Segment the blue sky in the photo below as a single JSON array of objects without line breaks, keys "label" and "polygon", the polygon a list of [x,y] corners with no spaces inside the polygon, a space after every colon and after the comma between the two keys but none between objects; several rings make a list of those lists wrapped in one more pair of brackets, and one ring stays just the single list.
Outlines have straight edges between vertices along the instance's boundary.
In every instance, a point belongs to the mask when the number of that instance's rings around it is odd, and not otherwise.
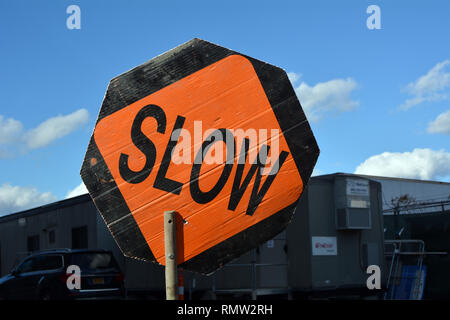
[{"label": "blue sky", "polygon": [[[288,72],[301,102],[306,111],[321,151],[315,174],[350,172],[446,181],[450,181],[450,18],[450,1],[361,1],[176,1],[32,1],[2,0],[0,4],[0,95],[0,215],[29,208],[82,192],[79,171],[107,85],[110,79],[196,36],[281,67]],[[66,27],[67,7],[74,4],[81,9],[81,30],[71,30]],[[380,7],[381,29],[368,30],[366,22],[370,15],[365,11],[370,4]]]}]

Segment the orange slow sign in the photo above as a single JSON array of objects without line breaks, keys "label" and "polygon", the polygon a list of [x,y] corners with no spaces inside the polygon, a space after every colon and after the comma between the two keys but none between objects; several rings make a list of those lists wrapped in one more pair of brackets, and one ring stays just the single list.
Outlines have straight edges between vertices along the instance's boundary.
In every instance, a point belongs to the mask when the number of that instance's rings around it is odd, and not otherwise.
[{"label": "orange slow sign", "polygon": [[127,255],[164,264],[164,211],[175,210],[183,221],[178,227],[178,262],[188,269],[208,273],[261,242],[270,239],[285,227],[309,177],[318,155],[318,148],[299,104],[287,79],[275,79],[278,83],[267,86],[267,72],[280,76],[279,68],[275,74],[266,64],[259,66],[261,62],[200,40],[193,40],[111,81],[86,156],[81,173],[84,181],[99,210],[122,251]]}]

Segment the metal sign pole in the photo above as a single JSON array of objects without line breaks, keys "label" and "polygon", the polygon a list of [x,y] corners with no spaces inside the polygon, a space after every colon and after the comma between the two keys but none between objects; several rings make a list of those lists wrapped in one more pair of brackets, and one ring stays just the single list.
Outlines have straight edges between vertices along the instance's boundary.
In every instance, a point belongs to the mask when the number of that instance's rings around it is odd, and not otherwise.
[{"label": "metal sign pole", "polygon": [[177,257],[176,234],[176,225],[175,220],[176,216],[174,211],[165,211],[164,214],[164,229],[165,251],[165,271],[166,293],[166,300],[178,300],[178,285],[177,262]]}]

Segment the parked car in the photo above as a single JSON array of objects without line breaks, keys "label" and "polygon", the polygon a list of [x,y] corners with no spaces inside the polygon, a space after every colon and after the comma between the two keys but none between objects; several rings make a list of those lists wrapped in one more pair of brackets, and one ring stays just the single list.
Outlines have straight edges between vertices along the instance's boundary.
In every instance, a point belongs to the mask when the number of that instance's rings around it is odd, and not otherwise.
[{"label": "parked car", "polygon": [[[112,253],[106,250],[64,249],[56,249],[34,253],[29,256],[8,274],[0,279],[0,299],[18,299],[22,300],[35,299],[49,300],[56,299],[108,298],[119,298],[124,296],[124,278]],[[68,266],[80,270],[79,283]]]}]

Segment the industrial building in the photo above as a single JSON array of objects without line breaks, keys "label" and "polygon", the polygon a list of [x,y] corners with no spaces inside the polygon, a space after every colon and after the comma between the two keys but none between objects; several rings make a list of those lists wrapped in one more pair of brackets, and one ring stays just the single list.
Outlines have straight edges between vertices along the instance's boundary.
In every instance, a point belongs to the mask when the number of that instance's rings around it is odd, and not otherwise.
[{"label": "industrial building", "polygon": [[[417,207],[424,202],[398,201],[396,206],[391,207],[390,199],[401,199],[406,194],[423,201],[425,195],[431,199],[437,195],[450,195],[450,184],[446,183],[345,174],[337,174],[312,177],[297,206],[293,219],[286,230],[264,244],[235,260],[209,276],[184,272],[184,289],[186,299],[217,298],[227,297],[236,298],[261,298],[275,295],[288,298],[321,296],[332,297],[346,295],[358,296],[375,295],[386,295],[385,290],[368,290],[366,285],[368,265],[380,266],[382,289],[387,288],[389,279],[395,285],[394,280],[401,277],[392,272],[392,260],[386,251],[386,240],[399,238],[399,225],[414,222],[390,221],[391,217],[402,215],[403,210],[420,210],[423,215],[423,208]],[[99,248],[112,250],[125,276],[125,283],[130,297],[140,296],[164,299],[164,267],[124,257],[113,239],[90,197],[86,194],[40,207],[0,217],[0,274],[5,275],[27,255],[35,251],[54,248]],[[440,242],[448,238],[447,231],[450,226],[447,219],[445,223],[435,222],[433,232],[439,224]],[[409,231],[402,236],[414,237],[421,235],[413,227],[403,227]],[[434,267],[428,264],[429,284],[433,285],[432,271]],[[450,284],[441,288],[440,293],[450,293]],[[439,208],[447,210],[448,202],[441,201]],[[440,251],[445,250],[436,245],[433,250]],[[441,215],[435,207],[433,215]]]},{"label": "industrial building", "polygon": [[383,212],[385,215],[394,214],[424,214],[433,212],[437,213],[450,209],[450,183],[446,182],[411,179],[374,176],[366,175],[357,175],[380,183],[382,187],[382,194]]}]

